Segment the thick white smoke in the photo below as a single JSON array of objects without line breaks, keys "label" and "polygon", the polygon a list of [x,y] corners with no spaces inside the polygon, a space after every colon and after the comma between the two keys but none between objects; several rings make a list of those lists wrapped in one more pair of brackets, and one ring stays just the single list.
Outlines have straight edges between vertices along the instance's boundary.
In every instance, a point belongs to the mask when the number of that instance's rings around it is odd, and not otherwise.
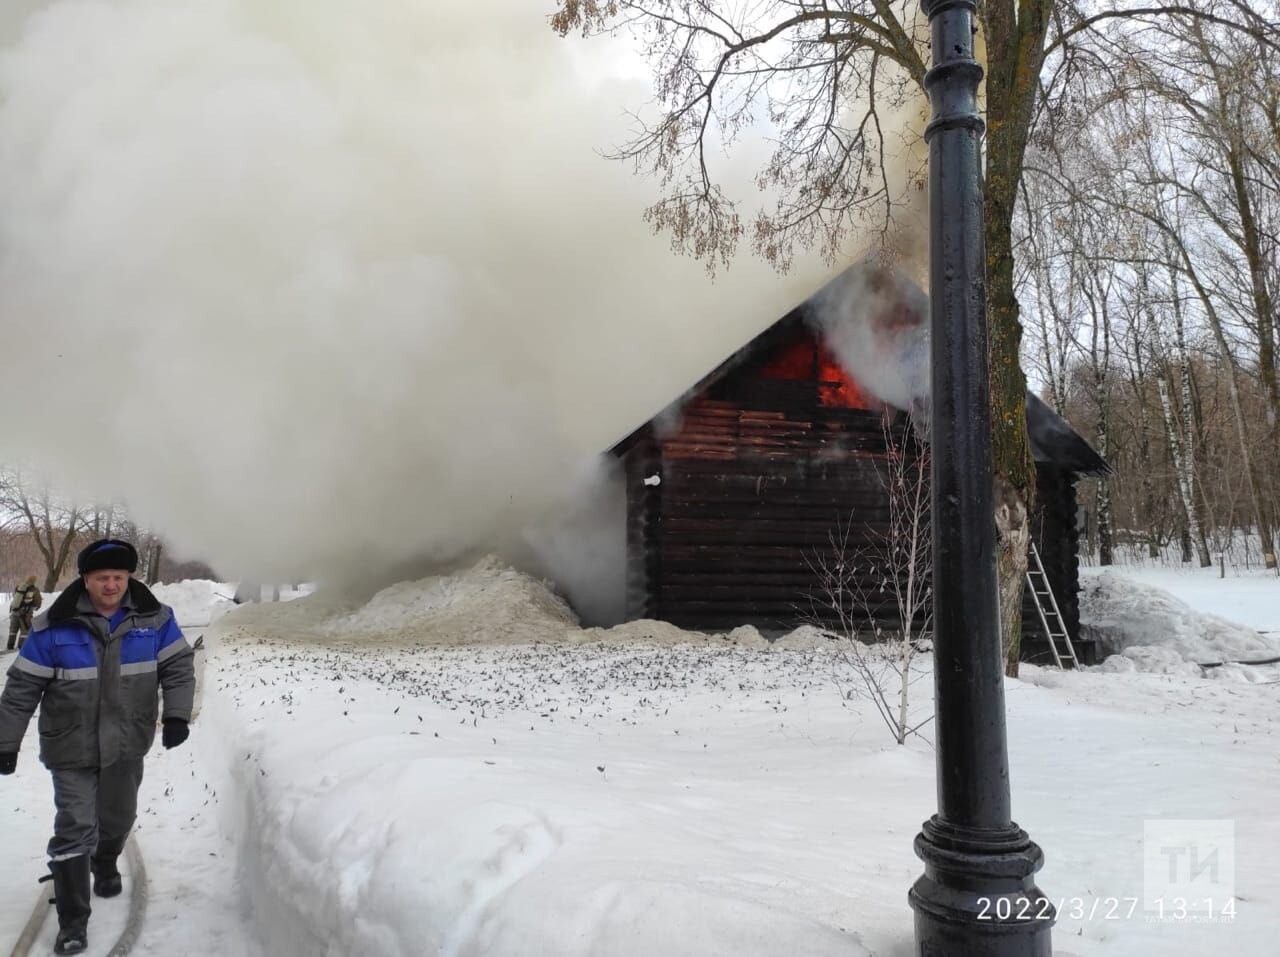
[{"label": "thick white smoke", "polygon": [[909,276],[905,265],[874,254],[844,271],[813,297],[810,315],[824,335],[826,343],[849,374],[881,402],[913,413],[919,427],[927,433],[927,411],[931,384],[929,306],[928,298],[922,287]]},{"label": "thick white smoke", "polygon": [[699,263],[676,257],[640,220],[655,186],[598,155],[625,134],[623,107],[643,105],[645,87],[625,78],[626,54],[606,43],[558,40],[546,26],[547,5],[520,0],[182,0],[27,0],[0,15],[0,308],[6,350],[0,389],[0,459],[32,462],[82,496],[125,502],[138,518],[231,574],[271,578],[364,574],[498,540],[560,495],[584,458],[608,446],[821,283],[824,269],[802,266],[787,278],[745,258],[712,283]]}]

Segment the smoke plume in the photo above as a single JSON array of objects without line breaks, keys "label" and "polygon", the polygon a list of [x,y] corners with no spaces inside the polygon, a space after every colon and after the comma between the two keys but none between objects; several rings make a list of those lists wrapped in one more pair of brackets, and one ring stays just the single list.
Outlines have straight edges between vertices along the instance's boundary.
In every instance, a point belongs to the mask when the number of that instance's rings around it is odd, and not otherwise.
[{"label": "smoke plume", "polygon": [[[598,154],[625,135],[623,108],[645,101],[625,49],[555,38],[538,3],[398,0],[359,4],[341,0],[10,0],[0,18],[0,307],[7,349],[0,389],[0,458],[33,463],[81,498],[119,501],[182,550],[205,556],[227,574],[268,579],[363,576],[500,541],[566,493],[582,462],[628,432],[728,353],[820,286],[823,269],[802,264],[787,278],[744,258],[712,283],[699,263],[671,255],[667,238],[651,234],[640,216],[656,187]],[[754,158],[745,151],[738,181],[747,185]]]}]

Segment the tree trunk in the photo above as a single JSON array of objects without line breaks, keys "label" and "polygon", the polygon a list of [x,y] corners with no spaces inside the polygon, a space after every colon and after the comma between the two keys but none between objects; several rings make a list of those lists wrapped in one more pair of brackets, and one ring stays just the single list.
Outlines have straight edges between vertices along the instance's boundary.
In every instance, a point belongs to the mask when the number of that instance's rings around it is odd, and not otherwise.
[{"label": "tree trunk", "polygon": [[[1132,336],[1129,379],[1136,409],[1137,420],[1139,473],[1141,477],[1143,517],[1142,521],[1146,529],[1148,559],[1159,559],[1161,536],[1160,531],[1156,526],[1156,496],[1150,438],[1151,429],[1144,387],[1147,380],[1147,371],[1143,357],[1142,330],[1136,324],[1131,328]],[[1146,279],[1144,270],[1140,271],[1143,292],[1146,299]],[[1156,335],[1154,324],[1147,334]],[[1148,309],[1149,318],[1155,318]]]},{"label": "tree trunk", "polygon": [[[1267,433],[1270,457],[1280,456],[1280,382],[1277,377],[1274,331],[1275,318],[1266,276],[1266,262],[1253,209],[1253,201],[1247,185],[1243,161],[1238,150],[1233,148],[1229,153],[1230,172],[1243,234],[1241,244],[1248,264],[1258,336],[1258,375],[1263,385],[1267,403]],[[1276,546],[1270,523],[1259,520],[1264,565],[1269,569],[1277,568]]]},{"label": "tree trunk", "polygon": [[[995,475],[998,540],[997,569],[999,578],[1001,633],[1007,675],[1017,677],[1022,627],[1022,597],[1028,561],[1029,515],[1034,505],[1034,467],[1026,428],[1025,409],[1026,380],[1018,358],[1022,334],[1019,307],[1015,294],[1012,237],[1013,198],[1017,180],[1004,171],[990,146],[987,163],[987,191],[985,234],[987,260],[990,390],[992,409],[993,470]],[[999,139],[993,128],[992,140]]]},{"label": "tree trunk", "polygon": [[1199,528],[1195,505],[1194,480],[1189,457],[1184,451],[1180,428],[1173,418],[1169,387],[1165,376],[1162,372],[1156,376],[1164,426],[1174,466],[1175,480],[1182,517],[1182,562],[1191,562],[1191,544],[1196,543],[1200,549],[1200,567],[1207,567],[1209,563],[1207,548],[1203,543],[1203,535]]},{"label": "tree trunk", "polygon": [[895,736],[897,745],[904,745],[908,730],[909,704],[909,689],[911,681],[910,670],[910,644],[909,639],[902,643],[900,658],[901,675],[900,680],[897,722]]},{"label": "tree trunk", "polygon": [[988,345],[996,510],[1008,509],[1009,535],[1000,534],[997,555],[1001,612],[1001,632],[1007,675],[1017,677],[1022,627],[1022,596],[1028,561],[1029,516],[1034,508],[1035,472],[1025,421],[1026,382],[1020,363],[1021,325],[1016,294],[1013,246],[1013,219],[1033,110],[1037,100],[1050,8],[1049,3],[1029,1],[1019,4],[987,4],[981,9],[988,53],[986,75],[987,120],[984,221],[987,295]]},{"label": "tree trunk", "polygon": [[[1217,94],[1214,136],[1218,138],[1226,175],[1230,182],[1228,197],[1239,219],[1239,233],[1233,235],[1234,230],[1224,230],[1241,250],[1248,268],[1251,304],[1258,336],[1256,373],[1262,384],[1267,405],[1265,439],[1258,451],[1264,462],[1280,457],[1280,380],[1277,375],[1275,329],[1275,314],[1267,273],[1271,260],[1264,248],[1251,182],[1251,171],[1246,169],[1245,126],[1242,116],[1238,80],[1226,73],[1214,49],[1204,36],[1202,24],[1198,20],[1194,22],[1196,41],[1205,63],[1213,73]],[[1276,547],[1273,533],[1274,501],[1265,497],[1260,474],[1247,466],[1265,568],[1277,568]],[[1233,408],[1243,441],[1243,426],[1233,366],[1231,382]],[[1220,345],[1226,354],[1216,315],[1209,316]],[[1223,356],[1230,363],[1229,353]]]},{"label": "tree trunk", "polygon": [[1183,261],[1184,271],[1200,299],[1226,370],[1229,397],[1243,464],[1243,473],[1257,530],[1263,544],[1263,562],[1268,569],[1276,569],[1272,531],[1266,510],[1259,493],[1259,481],[1255,472],[1256,462],[1250,451],[1250,443],[1239,388],[1239,371],[1236,359],[1231,350],[1222,321],[1209,290],[1205,288],[1180,237],[1170,237],[1171,241],[1176,242]]},{"label": "tree trunk", "polygon": [[1179,443],[1184,459],[1184,469],[1180,471],[1180,479],[1185,475],[1187,485],[1188,533],[1198,553],[1200,567],[1210,567],[1211,559],[1201,514],[1199,498],[1196,494],[1197,478],[1196,453],[1203,443],[1196,440],[1199,433],[1199,417],[1194,398],[1193,374],[1185,334],[1185,326],[1176,273],[1170,268],[1175,322],[1175,339],[1179,368],[1179,381],[1183,440]]},{"label": "tree trunk", "polygon": [[149,586],[156,584],[159,578],[160,563],[162,556],[163,547],[161,543],[157,541],[152,546],[149,552],[148,566],[147,570],[146,583]]},{"label": "tree trunk", "polygon": [[[1103,566],[1113,565],[1112,513],[1109,486],[1105,479],[1097,480],[1096,507],[1097,518],[1096,522],[1099,547],[1099,564]],[[1109,453],[1108,427],[1105,403],[1101,412],[1096,435],[1099,454],[1105,459]]]}]

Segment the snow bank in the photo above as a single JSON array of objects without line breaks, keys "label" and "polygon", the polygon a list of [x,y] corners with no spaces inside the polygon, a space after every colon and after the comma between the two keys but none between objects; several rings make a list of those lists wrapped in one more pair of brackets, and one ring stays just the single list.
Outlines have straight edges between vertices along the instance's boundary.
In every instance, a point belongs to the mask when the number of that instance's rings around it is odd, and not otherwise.
[{"label": "snow bank", "polygon": [[364,601],[339,592],[322,589],[288,603],[243,605],[221,624],[230,633],[291,637],[330,643],[428,644],[433,645],[481,644],[558,640],[577,628],[577,620],[568,605],[543,582],[515,570],[490,555],[460,572],[391,585]]},{"label": "snow bank", "polygon": [[189,580],[167,584],[161,583],[151,586],[151,590],[158,600],[172,608],[180,626],[189,627],[207,626],[235,607],[232,597],[235,591],[235,585],[202,579]]},{"label": "snow bank", "polygon": [[1099,668],[1117,673],[1137,671],[1195,676],[1202,674],[1218,679],[1251,681],[1270,680],[1270,671],[1231,664],[1205,670],[1199,666],[1205,663],[1263,659],[1280,655],[1280,641],[1264,636],[1257,631],[1215,615],[1200,612],[1162,588],[1134,581],[1122,574],[1109,570],[1083,578],[1080,605],[1082,635],[1097,638],[1102,652],[1109,655]]},{"label": "snow bank", "polygon": [[[237,777],[235,820],[243,824],[240,869],[265,951],[272,954],[495,955],[595,957],[649,954],[774,954],[792,951],[818,957],[882,952],[909,927],[909,912],[864,902],[866,890],[893,872],[897,899],[916,866],[905,827],[885,845],[868,848],[852,833],[830,838],[868,766],[830,760],[827,745],[848,739],[850,717],[825,668],[804,652],[776,654],[729,644],[629,647],[619,643],[339,648],[231,639],[213,652],[218,692],[210,695],[206,714]],[[890,757],[905,775],[873,797],[875,808],[902,808],[911,822],[926,815],[933,756],[925,748]],[[815,814],[813,787],[796,786],[797,775],[815,770],[824,799]],[[881,762],[881,738],[868,736],[870,765]],[[822,746],[795,741],[796,734],[819,736]]]},{"label": "snow bank", "polygon": [[[237,869],[251,926],[271,955],[351,954],[516,957],[638,957],[642,955],[889,955],[910,953],[912,917],[905,893],[921,872],[911,841],[935,806],[935,754],[924,741],[893,747],[866,695],[843,696],[832,675],[842,664],[838,649],[761,651],[727,642],[420,646],[346,646],[231,639],[210,652],[211,688],[198,733],[234,776],[228,819],[240,841]],[[1105,920],[1064,907],[1055,934],[1062,953],[1082,957],[1267,953],[1274,937],[1280,876],[1264,852],[1280,834],[1268,804],[1278,727],[1270,688],[1222,686],[1194,679],[1028,669],[1047,683],[1007,680],[1011,762],[1017,773],[1018,819],[1047,851],[1040,885],[1054,898],[1124,899],[1142,894],[1144,824],[1151,819],[1234,819],[1237,823],[1236,885],[1243,892],[1236,923],[1157,921],[1140,912]],[[922,662],[917,707],[922,721],[931,707],[928,663]],[[631,623],[640,640],[676,636],[645,623]]]}]

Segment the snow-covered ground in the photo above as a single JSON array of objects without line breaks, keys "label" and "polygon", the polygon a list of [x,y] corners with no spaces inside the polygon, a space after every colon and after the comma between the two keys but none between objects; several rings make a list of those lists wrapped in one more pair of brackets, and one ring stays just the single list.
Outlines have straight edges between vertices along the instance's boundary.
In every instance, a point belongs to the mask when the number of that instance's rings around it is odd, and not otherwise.
[{"label": "snow-covered ground", "polygon": [[[746,628],[727,638],[704,638],[651,622],[584,632],[542,586],[488,562],[460,576],[397,586],[360,605],[318,594],[287,605],[242,606],[212,625],[202,713],[187,748],[151,757],[139,834],[152,878],[152,906],[141,953],[455,955],[796,954],[912,953],[907,890],[921,870],[910,843],[934,804],[933,751],[926,740],[895,747],[838,653],[807,634],[771,647]],[[1280,781],[1277,684],[1131,671],[1027,669],[1006,685],[1015,818],[1046,850],[1040,886],[1065,906],[1053,935],[1056,955],[1271,955],[1280,918],[1280,825],[1271,811]],[[1235,822],[1237,914],[1230,924],[1117,915],[1106,901],[1142,896],[1144,821],[1224,818]],[[17,934],[47,834],[48,783],[28,748],[17,776],[0,781],[17,823],[0,864],[0,944]],[[1225,614],[1244,597],[1215,601],[1210,578],[1191,575],[1175,593],[1196,606],[1188,614],[1169,601],[1158,608],[1189,642],[1204,613]],[[1264,580],[1249,602],[1248,626],[1280,631],[1280,599],[1269,603]],[[917,685],[916,708],[925,716],[930,706],[928,680]],[[1133,603],[1153,614],[1152,595],[1130,588]]]},{"label": "snow-covered ground", "polygon": [[1108,657],[1101,666],[1105,670],[1185,674],[1229,681],[1269,682],[1280,679],[1280,665],[1257,667],[1237,663],[1264,661],[1280,656],[1280,581],[1273,572],[1260,571],[1219,579],[1214,569],[1122,567],[1082,570],[1081,612],[1082,632],[1097,637]]},{"label": "snow-covered ground", "polygon": [[1144,565],[1131,564],[1110,569],[1095,567],[1082,568],[1082,578],[1111,574],[1133,582],[1161,588],[1201,613],[1216,615],[1248,627],[1280,636],[1280,575],[1256,566],[1248,570],[1228,565],[1225,577],[1220,577],[1217,566],[1203,569],[1187,565]]},{"label": "snow-covered ground", "polygon": [[[247,923],[233,882],[235,845],[217,808],[225,796],[219,793],[217,783],[224,775],[210,774],[206,749],[184,747],[167,752],[157,744],[147,761],[135,830],[148,869],[150,890],[144,934],[132,953],[139,955],[256,955],[260,952],[245,933]],[[51,884],[36,881],[48,872],[44,856],[53,816],[51,778],[38,761],[33,721],[14,776],[0,778],[0,809],[5,810],[4,852],[0,854],[0,950],[12,946],[39,896],[49,897]],[[126,879],[125,895],[109,902],[93,898],[89,957],[106,954],[126,925],[130,876],[121,859]],[[51,911],[45,920],[41,942],[32,953],[51,953],[57,918]],[[11,656],[0,656],[0,667],[7,668]],[[193,640],[201,632],[188,630]]]}]

